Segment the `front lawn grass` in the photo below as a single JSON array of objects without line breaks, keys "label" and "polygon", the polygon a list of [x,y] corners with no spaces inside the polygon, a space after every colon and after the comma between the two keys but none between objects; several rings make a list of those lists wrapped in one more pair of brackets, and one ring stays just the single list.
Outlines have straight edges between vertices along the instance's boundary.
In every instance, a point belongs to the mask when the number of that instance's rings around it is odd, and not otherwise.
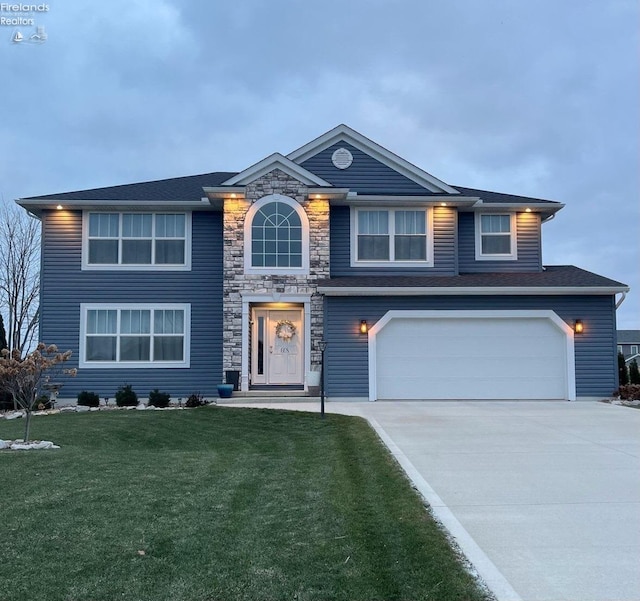
[{"label": "front lawn grass", "polygon": [[[219,407],[208,407],[184,411],[158,412],[122,411],[35,417],[31,436],[60,444],[61,450],[0,452],[0,485],[3,493],[0,520],[0,600],[86,601],[313,600],[479,600],[488,598],[463,567],[404,475],[363,419],[332,415],[321,421],[317,414]],[[0,439],[20,438],[23,425],[18,420],[0,422]]]}]

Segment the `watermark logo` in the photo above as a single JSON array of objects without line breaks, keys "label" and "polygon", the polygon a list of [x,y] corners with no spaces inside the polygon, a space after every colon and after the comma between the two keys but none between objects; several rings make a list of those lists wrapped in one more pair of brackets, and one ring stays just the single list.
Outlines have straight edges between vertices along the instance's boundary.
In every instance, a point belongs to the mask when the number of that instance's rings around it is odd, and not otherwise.
[{"label": "watermark logo", "polygon": [[15,30],[11,39],[14,44],[21,44],[25,43],[36,44],[43,44],[47,39],[47,35],[44,26],[36,26],[34,33],[28,32],[24,33],[20,30]]},{"label": "watermark logo", "polygon": [[10,39],[14,45],[35,44],[42,44],[47,41],[48,36],[43,25],[36,22],[42,14],[49,12],[50,8],[49,4],[44,4],[2,3],[0,5],[0,27],[5,26],[13,27]]}]

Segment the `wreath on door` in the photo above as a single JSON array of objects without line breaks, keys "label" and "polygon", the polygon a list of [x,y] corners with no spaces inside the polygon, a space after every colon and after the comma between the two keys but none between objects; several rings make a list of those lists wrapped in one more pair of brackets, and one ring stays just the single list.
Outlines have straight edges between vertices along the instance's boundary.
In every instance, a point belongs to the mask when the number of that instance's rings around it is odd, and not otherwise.
[{"label": "wreath on door", "polygon": [[288,320],[281,320],[277,322],[275,332],[277,337],[285,342],[289,342],[293,337],[296,333],[296,326],[292,321]]}]

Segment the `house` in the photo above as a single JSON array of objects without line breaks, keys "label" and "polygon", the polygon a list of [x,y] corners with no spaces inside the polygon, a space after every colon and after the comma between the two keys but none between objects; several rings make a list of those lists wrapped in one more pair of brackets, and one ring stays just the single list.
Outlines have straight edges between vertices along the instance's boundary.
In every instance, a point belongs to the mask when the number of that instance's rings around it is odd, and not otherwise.
[{"label": "house", "polygon": [[617,350],[623,354],[626,363],[629,364],[634,359],[640,362],[640,356],[639,352],[640,346],[640,330],[617,330]]},{"label": "house", "polygon": [[629,291],[626,285],[570,265],[542,266],[541,226],[563,208],[563,203],[449,185],[342,124],[287,155],[275,153],[237,173],[221,172],[20,199],[16,202],[42,220],[41,339],[73,351],[79,374],[65,385],[62,396],[73,397],[82,389],[110,397],[121,384],[128,383],[143,396],[154,387],[181,398],[195,391],[213,397],[226,372],[237,372],[241,391],[296,389],[305,392],[321,361],[320,340],[326,341],[326,388],[329,399],[569,399],[608,396],[616,386],[616,295]]}]

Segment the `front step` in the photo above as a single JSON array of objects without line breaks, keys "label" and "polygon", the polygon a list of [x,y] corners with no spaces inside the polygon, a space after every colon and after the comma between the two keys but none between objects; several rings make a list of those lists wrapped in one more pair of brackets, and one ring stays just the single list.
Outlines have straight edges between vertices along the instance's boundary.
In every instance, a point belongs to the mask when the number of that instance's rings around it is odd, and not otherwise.
[{"label": "front step", "polygon": [[319,402],[320,396],[311,396],[303,391],[299,390],[251,390],[249,391],[234,391],[231,398],[223,399],[221,398],[216,401],[219,403],[248,402],[272,402],[276,401],[285,402]]}]

